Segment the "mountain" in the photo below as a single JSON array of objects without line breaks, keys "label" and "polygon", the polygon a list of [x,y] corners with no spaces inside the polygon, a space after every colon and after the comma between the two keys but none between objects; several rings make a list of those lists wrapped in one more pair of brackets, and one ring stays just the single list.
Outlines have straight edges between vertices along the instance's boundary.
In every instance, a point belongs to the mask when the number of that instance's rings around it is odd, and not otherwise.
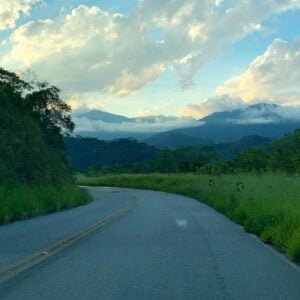
[{"label": "mountain", "polygon": [[[282,137],[286,133],[292,132],[294,130],[300,127],[300,122],[289,122],[285,123],[280,123],[256,124],[205,124],[201,126],[195,127],[185,128],[169,131],[169,133],[178,133],[184,135],[213,141],[215,143],[226,143],[233,142],[246,136],[253,135],[258,135],[273,139]],[[150,137],[153,139],[158,135],[154,135],[156,136]]]},{"label": "mountain", "polygon": [[120,115],[110,113],[98,110],[92,110],[85,113],[78,114],[77,113],[76,118],[83,118],[87,119],[91,121],[101,121],[107,123],[147,123],[152,124],[160,122],[160,123],[167,122],[175,121],[179,119],[178,117],[172,116],[157,115],[157,116],[153,115],[140,117],[128,117]]},{"label": "mountain", "polygon": [[257,103],[259,104],[251,105],[245,108],[237,109],[230,111],[216,112],[201,119],[199,121],[203,122],[207,124],[246,124],[273,123],[284,122],[284,119],[276,109],[281,107],[275,104],[263,103]]},{"label": "mountain", "polygon": [[[165,136],[179,134],[182,138],[181,142],[188,146],[188,142],[185,142],[186,137],[212,141],[214,143],[230,143],[239,140],[246,136],[262,136],[270,139],[279,138],[288,133],[300,127],[300,119],[291,118],[287,113],[283,114],[285,108],[274,104],[260,103],[243,108],[230,111],[217,112],[198,120],[201,125],[193,127],[188,127],[171,130],[164,133]],[[146,142],[151,141],[152,146],[159,143],[154,141],[156,140],[161,142],[161,134],[156,134],[144,141]],[[190,145],[194,145],[192,142]]]},{"label": "mountain", "polygon": [[122,123],[131,122],[131,119],[127,117],[110,113],[105,112],[98,110],[91,110],[91,111],[77,115],[76,114],[76,118],[85,118],[92,121],[102,121],[108,123]]},{"label": "mountain", "polygon": [[109,113],[98,110],[93,110],[82,114],[76,115],[74,120],[77,125],[77,129],[74,134],[89,137],[95,137],[101,139],[108,140],[120,138],[134,138],[159,148],[168,147],[172,149],[179,147],[198,145],[210,143],[230,143],[238,140],[246,136],[250,136],[257,135],[272,139],[281,137],[286,133],[290,132],[297,128],[300,128],[300,120],[297,116],[297,112],[275,104],[265,103],[260,103],[233,110],[213,113],[197,121],[190,119],[183,119],[172,116],[151,116],[131,118],[119,115]]},{"label": "mountain", "polygon": [[171,130],[177,128],[188,127],[198,125],[198,121],[192,118],[181,118],[173,116],[166,116],[162,115],[154,116],[136,117],[132,118],[113,114],[97,110],[92,110],[88,112],[74,115],[74,119],[76,126],[75,135],[98,138],[104,140],[109,140],[121,138],[134,138],[140,140],[145,139],[157,133]]},{"label": "mountain", "polygon": [[171,116],[157,115],[158,116],[152,115],[154,116],[147,116],[132,118],[130,119],[134,121],[134,122],[141,123],[146,123],[151,124],[160,123],[171,122],[178,121],[179,119],[179,118],[175,116]]},{"label": "mountain", "polygon": [[170,149],[174,149],[182,147],[191,146],[203,145],[212,143],[212,141],[190,136],[175,132],[171,131],[172,132],[165,132],[157,134],[151,137],[144,140],[145,144],[151,145],[157,148],[164,148],[166,147]]},{"label": "mountain", "polygon": [[241,152],[247,149],[254,147],[263,147],[271,143],[273,140],[269,138],[264,137],[257,135],[249,135],[251,136],[247,136],[237,141],[230,144],[230,146],[234,152]]},{"label": "mountain", "polygon": [[84,131],[77,130],[74,135],[75,136],[87,137],[96,138],[102,140],[108,140],[132,138],[141,141],[150,137],[156,134],[158,132],[142,132],[122,131],[114,131],[96,130],[92,131],[88,130],[82,130]]},{"label": "mountain", "polygon": [[250,148],[257,147],[264,147],[271,143],[273,141],[272,139],[256,135],[251,135],[243,138],[235,142],[230,143],[226,143],[214,144],[213,146],[214,148],[221,158],[226,160],[234,158],[236,154],[244,151]]},{"label": "mountain", "polygon": [[[131,118],[124,116],[110,113],[98,110],[92,110],[85,113],[75,115],[74,119],[77,126],[78,127],[75,134],[80,136],[96,138],[102,140],[111,140],[123,138],[133,138],[138,140],[142,140],[147,138],[154,134],[159,132],[159,130],[156,132],[152,132],[148,133],[144,132],[137,132],[133,127],[129,128],[131,123],[134,125],[135,123],[140,124],[145,122],[154,123],[155,121],[155,117],[147,117],[147,119],[139,118]],[[124,130],[125,125],[128,129]]]}]

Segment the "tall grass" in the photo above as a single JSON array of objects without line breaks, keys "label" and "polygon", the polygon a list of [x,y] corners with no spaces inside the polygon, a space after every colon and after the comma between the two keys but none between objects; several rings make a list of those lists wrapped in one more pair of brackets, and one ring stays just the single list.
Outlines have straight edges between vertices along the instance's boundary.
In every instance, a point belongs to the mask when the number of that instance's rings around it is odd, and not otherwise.
[{"label": "tall grass", "polygon": [[0,185],[0,224],[6,223],[39,215],[57,211],[85,204],[89,202],[90,198],[86,191],[80,189],[71,184],[67,184],[55,187],[56,186],[45,186],[16,184],[14,185]]},{"label": "tall grass", "polygon": [[[151,189],[175,193],[192,197],[205,203],[228,216],[232,220],[243,225],[246,230],[259,236],[264,242],[269,243],[279,250],[287,253],[290,258],[296,261],[300,261],[300,177],[290,177],[283,175],[268,174],[264,175],[230,175],[214,176],[189,174],[175,175],[152,174],[150,175],[119,175],[92,177],[78,176],[78,182],[83,185],[129,187],[134,188]],[[237,183],[244,183],[244,190],[237,187]],[[216,185],[210,186],[209,182],[212,178]]]}]

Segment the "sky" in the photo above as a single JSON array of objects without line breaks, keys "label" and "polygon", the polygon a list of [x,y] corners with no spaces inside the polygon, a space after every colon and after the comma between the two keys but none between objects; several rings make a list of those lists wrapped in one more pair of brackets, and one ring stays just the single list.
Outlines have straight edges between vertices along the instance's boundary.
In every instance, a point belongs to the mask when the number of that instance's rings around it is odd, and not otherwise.
[{"label": "sky", "polygon": [[40,80],[45,80],[61,88],[63,92],[62,96],[77,112],[96,109],[128,116],[167,115],[199,118],[215,111],[220,111],[260,102],[272,102],[286,106],[300,106],[300,0],[163,0],[13,0],[0,0],[0,66],[19,73],[29,70],[35,72]]}]

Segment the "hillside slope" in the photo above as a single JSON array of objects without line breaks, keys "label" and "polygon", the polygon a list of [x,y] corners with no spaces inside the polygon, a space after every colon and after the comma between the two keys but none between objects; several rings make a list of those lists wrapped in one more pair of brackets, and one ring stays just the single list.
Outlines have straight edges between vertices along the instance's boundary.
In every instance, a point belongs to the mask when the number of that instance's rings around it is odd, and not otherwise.
[{"label": "hillside slope", "polygon": [[33,92],[33,87],[23,81],[16,75],[0,68],[0,154],[0,224],[15,220],[82,204],[89,200],[88,196],[76,187],[71,169],[65,156],[62,135],[62,128],[71,130],[73,125],[68,113],[69,108],[58,98],[59,90],[54,87],[48,87]]},{"label": "hillside slope", "polygon": [[109,141],[105,141],[94,138],[72,137],[64,137],[68,157],[71,164],[76,170],[85,171],[89,168],[95,165],[122,165],[124,168],[135,163],[153,159],[158,151],[154,147],[141,143],[140,143],[133,139],[120,139]]},{"label": "hillside slope", "polygon": [[234,159],[238,153],[240,153],[246,150],[251,148],[256,147],[262,148],[270,144],[273,140],[269,138],[262,137],[257,135],[250,135],[231,143],[224,143],[214,144],[213,146],[216,152],[217,152],[221,159],[228,160]]},{"label": "hillside slope", "polygon": [[160,133],[148,138],[143,141],[144,142],[149,145],[155,146],[157,148],[162,148],[166,147],[170,149],[175,149],[181,147],[191,146],[195,146],[209,144],[213,141],[207,139],[203,139],[182,134],[177,132],[172,131],[170,132],[164,132]]},{"label": "hillside slope", "polygon": [[[177,129],[169,131],[164,134],[180,134],[196,138],[213,141],[215,143],[228,143],[233,142],[247,136],[253,135],[257,135],[273,139],[282,137],[285,134],[291,132],[296,129],[300,127],[300,122],[288,122],[284,123],[279,123],[257,124],[205,124],[201,126],[196,127],[192,127]],[[161,137],[159,135],[155,135],[151,137],[152,142],[155,138],[159,139]]]}]

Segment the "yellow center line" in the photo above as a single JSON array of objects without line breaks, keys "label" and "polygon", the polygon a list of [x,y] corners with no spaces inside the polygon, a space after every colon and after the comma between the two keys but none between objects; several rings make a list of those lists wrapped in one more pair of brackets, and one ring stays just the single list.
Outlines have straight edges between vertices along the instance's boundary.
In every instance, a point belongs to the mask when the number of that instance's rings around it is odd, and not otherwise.
[{"label": "yellow center line", "polygon": [[119,218],[128,212],[132,210],[142,203],[143,199],[134,195],[136,199],[131,205],[127,206],[108,216],[98,221],[94,224],[87,227],[82,230],[59,241],[46,248],[16,262],[6,267],[0,269],[0,284],[1,284],[10,279],[32,267],[46,260],[64,249],[69,247],[83,238],[89,235],[98,229],[99,229]]}]

